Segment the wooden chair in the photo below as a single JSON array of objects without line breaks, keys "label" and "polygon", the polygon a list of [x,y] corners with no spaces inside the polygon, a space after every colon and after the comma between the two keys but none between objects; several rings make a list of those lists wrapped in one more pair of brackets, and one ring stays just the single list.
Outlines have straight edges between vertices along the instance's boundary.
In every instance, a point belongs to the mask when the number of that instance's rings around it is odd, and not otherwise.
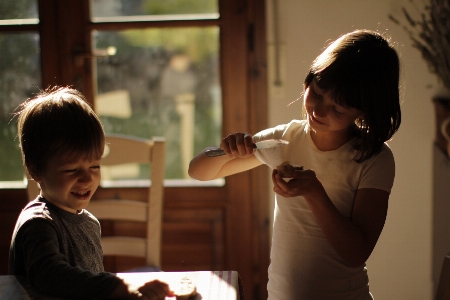
[{"label": "wooden chair", "polygon": [[35,200],[40,193],[40,189],[37,183],[25,172],[25,177],[27,188],[27,193],[28,201],[32,201]]},{"label": "wooden chair", "polygon": [[142,222],[146,223],[146,238],[118,236],[103,236],[101,240],[104,256],[128,256],[145,258],[147,268],[160,269],[161,265],[161,245],[163,204],[166,143],[164,138],[155,138],[149,140],[119,135],[106,135],[107,148],[101,162],[101,166],[108,166],[135,163],[145,163],[151,165],[150,180],[150,185],[146,202],[128,199],[96,199],[96,193],[86,209],[96,216],[100,221],[105,220]]}]

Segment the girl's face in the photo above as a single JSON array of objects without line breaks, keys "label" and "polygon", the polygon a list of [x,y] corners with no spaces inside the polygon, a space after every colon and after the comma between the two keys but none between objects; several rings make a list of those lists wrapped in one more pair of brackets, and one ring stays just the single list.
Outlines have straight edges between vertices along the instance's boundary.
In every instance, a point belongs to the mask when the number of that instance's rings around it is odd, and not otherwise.
[{"label": "girl's face", "polygon": [[313,79],[304,94],[304,104],[307,114],[307,119],[310,126],[316,133],[324,132],[340,134],[340,133],[348,135],[348,129],[353,126],[356,119],[362,117],[363,113],[355,108],[345,107],[337,104],[331,97],[329,92],[325,92],[319,88],[315,79]]},{"label": "girl's face", "polygon": [[33,176],[36,181],[41,185],[41,195],[51,203],[69,212],[75,213],[87,207],[92,196],[98,187],[100,182],[100,159],[91,161],[81,158],[76,160],[65,157],[53,157],[48,162],[44,171],[37,176]]}]

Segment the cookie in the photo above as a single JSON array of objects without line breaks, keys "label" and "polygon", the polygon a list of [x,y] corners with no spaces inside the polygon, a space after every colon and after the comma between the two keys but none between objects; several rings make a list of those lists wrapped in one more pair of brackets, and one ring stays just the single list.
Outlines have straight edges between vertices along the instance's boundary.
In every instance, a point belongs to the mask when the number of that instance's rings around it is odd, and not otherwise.
[{"label": "cookie", "polygon": [[187,277],[183,277],[180,281],[174,292],[175,295],[177,300],[187,300],[196,295],[197,293],[196,286],[192,281],[192,280]]},{"label": "cookie", "polygon": [[286,161],[284,162],[278,166],[276,168],[279,175],[284,178],[292,178],[295,170],[303,170],[303,168],[304,167],[300,166],[291,165],[289,161]]}]

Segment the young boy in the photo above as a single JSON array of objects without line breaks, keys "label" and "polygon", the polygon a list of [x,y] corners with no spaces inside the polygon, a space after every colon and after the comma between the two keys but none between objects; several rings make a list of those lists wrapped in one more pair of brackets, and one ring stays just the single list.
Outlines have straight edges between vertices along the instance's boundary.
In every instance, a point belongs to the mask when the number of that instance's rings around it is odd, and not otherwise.
[{"label": "young boy", "polygon": [[9,259],[9,273],[17,276],[39,292],[53,297],[80,299],[107,299],[111,298],[130,299],[163,299],[174,294],[166,283],[155,281],[149,282],[139,288],[139,292],[132,292],[122,280],[111,273],[104,272],[102,250],[100,242],[101,231],[99,221],[85,209],[100,183],[100,161],[104,150],[105,140],[102,126],[98,118],[81,93],[71,88],[53,88],[22,104],[18,119],[18,132],[23,162],[30,176],[40,185],[41,191],[40,195],[23,209],[17,221],[12,238]]}]

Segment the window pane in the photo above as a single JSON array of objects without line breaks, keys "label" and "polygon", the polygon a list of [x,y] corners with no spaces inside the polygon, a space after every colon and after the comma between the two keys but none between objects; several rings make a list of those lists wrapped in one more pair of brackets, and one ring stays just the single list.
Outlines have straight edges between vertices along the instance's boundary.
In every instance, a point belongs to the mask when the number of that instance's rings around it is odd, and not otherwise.
[{"label": "window pane", "polygon": [[37,0],[0,0],[0,20],[17,19],[38,19],[37,4]]},{"label": "window pane", "polygon": [[[190,178],[187,174],[187,167],[194,154],[207,146],[218,145],[220,141],[222,124],[221,95],[219,72],[219,27],[131,30],[116,32],[95,32],[96,53],[101,53],[115,48],[115,55],[97,59],[97,93],[95,101],[96,110],[104,125],[106,132],[133,135],[145,138],[156,136],[165,137],[167,141],[166,178],[171,179]],[[141,171],[139,177],[145,178],[146,171]]]},{"label": "window pane", "polygon": [[132,16],[171,15],[177,15],[181,14],[185,15],[194,14],[218,14],[218,0],[135,0],[91,0],[91,13],[92,17],[109,17]]},{"label": "window pane", "polygon": [[16,118],[13,118],[13,114],[18,105],[37,92],[41,84],[40,62],[39,49],[39,34],[0,34],[0,138],[0,181],[8,181],[23,180],[23,171],[17,137]]}]

